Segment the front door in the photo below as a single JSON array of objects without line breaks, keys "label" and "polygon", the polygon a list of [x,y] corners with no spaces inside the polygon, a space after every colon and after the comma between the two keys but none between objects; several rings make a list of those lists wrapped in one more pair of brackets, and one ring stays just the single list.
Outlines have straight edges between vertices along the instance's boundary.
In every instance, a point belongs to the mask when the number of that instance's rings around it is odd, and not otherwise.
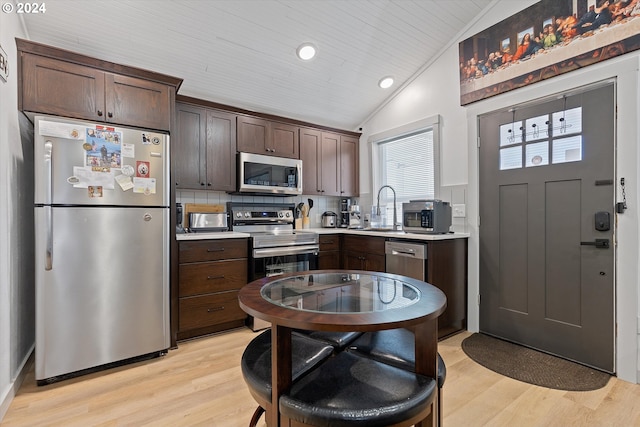
[{"label": "front door", "polygon": [[614,83],[609,82],[550,100],[484,115],[479,118],[480,300],[480,330],[485,333],[582,363],[609,372],[614,372],[614,229],[615,222],[614,147]]}]

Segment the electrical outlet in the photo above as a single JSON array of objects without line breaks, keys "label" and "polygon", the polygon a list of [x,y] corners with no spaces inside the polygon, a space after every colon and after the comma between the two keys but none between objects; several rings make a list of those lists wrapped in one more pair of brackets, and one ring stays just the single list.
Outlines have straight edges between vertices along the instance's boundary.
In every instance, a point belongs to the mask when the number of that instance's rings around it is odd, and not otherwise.
[{"label": "electrical outlet", "polygon": [[452,207],[452,217],[457,218],[462,218],[466,217],[466,205],[464,204],[453,204]]}]

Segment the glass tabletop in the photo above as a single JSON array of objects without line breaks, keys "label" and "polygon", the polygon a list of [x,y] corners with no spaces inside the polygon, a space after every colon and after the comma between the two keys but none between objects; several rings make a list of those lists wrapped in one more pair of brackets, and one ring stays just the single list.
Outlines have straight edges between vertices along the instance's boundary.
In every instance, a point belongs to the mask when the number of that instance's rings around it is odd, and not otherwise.
[{"label": "glass tabletop", "polygon": [[380,275],[367,274],[327,273],[320,274],[306,273],[274,280],[262,287],[260,293],[264,299],[278,306],[304,311],[324,313],[371,313],[407,307],[419,302],[421,294],[418,288],[401,280]]}]

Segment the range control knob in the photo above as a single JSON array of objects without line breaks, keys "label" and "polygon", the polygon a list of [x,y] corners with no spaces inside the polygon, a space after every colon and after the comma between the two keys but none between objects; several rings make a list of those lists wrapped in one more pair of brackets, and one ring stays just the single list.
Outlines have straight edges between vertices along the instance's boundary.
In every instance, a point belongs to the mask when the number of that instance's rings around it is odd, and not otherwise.
[{"label": "range control knob", "polygon": [[236,215],[235,213],[236,218],[242,218],[242,212],[236,212]]},{"label": "range control knob", "polygon": [[245,212],[244,215],[245,218],[250,218],[251,214],[250,216],[250,212]]},{"label": "range control knob", "polygon": [[291,212],[287,211],[286,210],[285,216],[286,218],[290,218],[291,216]]},{"label": "range control knob", "polygon": [[282,218],[284,217],[284,214],[281,210],[278,214],[279,217]]}]

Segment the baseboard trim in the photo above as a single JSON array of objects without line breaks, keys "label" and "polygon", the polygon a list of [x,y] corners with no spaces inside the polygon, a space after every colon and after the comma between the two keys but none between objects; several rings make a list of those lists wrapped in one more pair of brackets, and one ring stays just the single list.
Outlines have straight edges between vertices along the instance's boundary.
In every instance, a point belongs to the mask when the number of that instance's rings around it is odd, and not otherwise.
[{"label": "baseboard trim", "polygon": [[6,395],[1,397],[0,406],[0,422],[3,420],[13,400],[26,377],[34,362],[34,354],[35,344],[27,354],[22,363],[22,367],[15,379],[7,391]]}]

